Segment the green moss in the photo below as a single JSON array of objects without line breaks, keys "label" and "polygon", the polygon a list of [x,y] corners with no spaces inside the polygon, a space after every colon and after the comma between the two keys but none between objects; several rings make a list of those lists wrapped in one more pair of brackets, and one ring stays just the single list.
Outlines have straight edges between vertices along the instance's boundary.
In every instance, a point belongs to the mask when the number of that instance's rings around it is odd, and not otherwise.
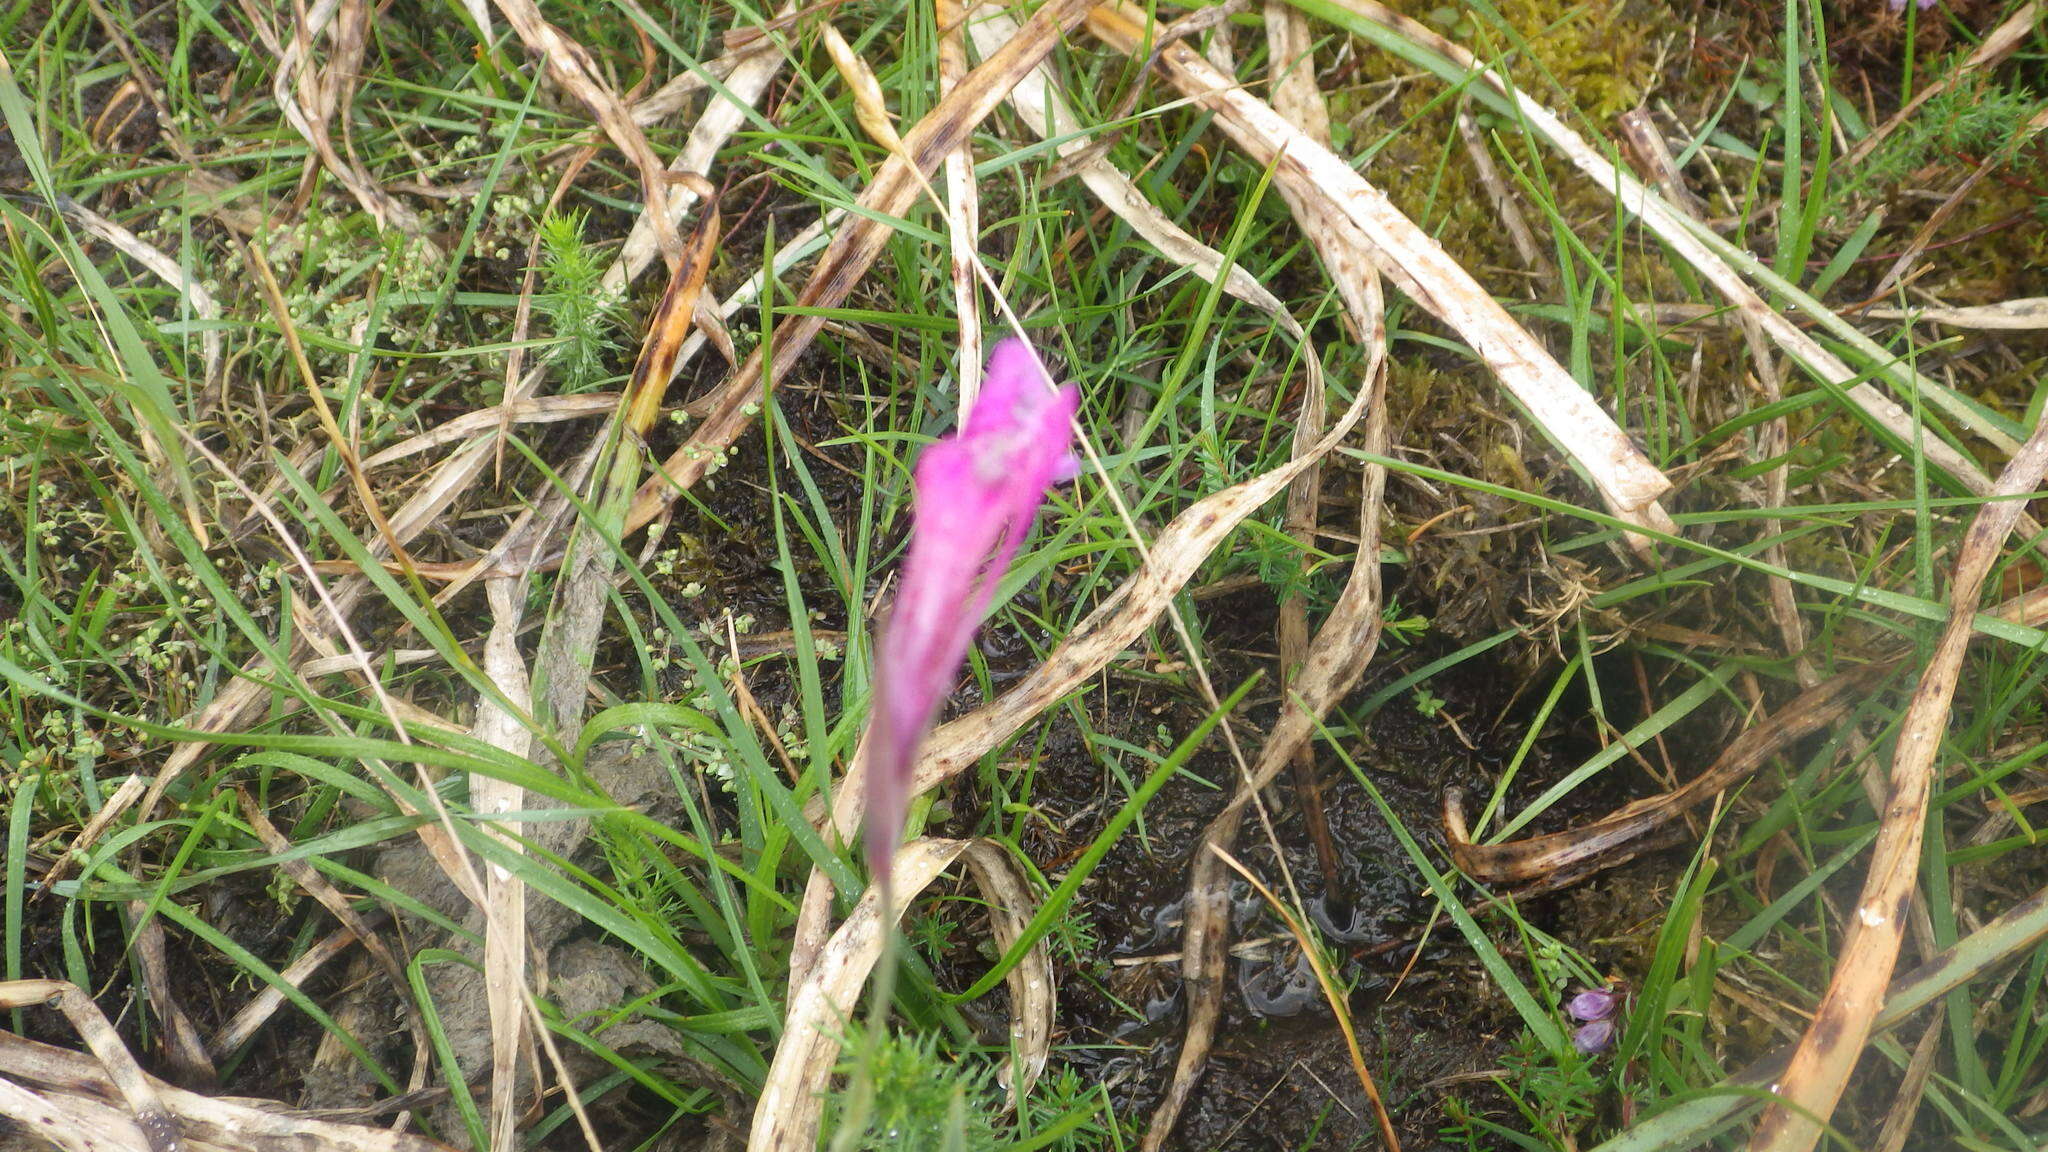
[{"label": "green moss", "polygon": [[[1416,80],[1407,65],[1384,53],[1366,52],[1359,58],[1362,84],[1331,93],[1333,117],[1340,127],[1340,146],[1371,155],[1364,174],[1499,296],[1512,294],[1513,280],[1527,274],[1500,224],[1499,215],[1465,150],[1454,120],[1456,97],[1431,79]],[[1535,100],[1595,138],[1604,134],[1617,116],[1638,104],[1656,75],[1659,26],[1639,5],[1621,2],[1572,3],[1561,0],[1505,0],[1485,9],[1443,6],[1425,16],[1426,22],[1500,67]],[[1542,199],[1553,199],[1566,224],[1602,236],[1612,227],[1612,201],[1541,148],[1521,148],[1518,127],[1475,108],[1472,112],[1481,129],[1506,141],[1513,160],[1493,159],[1504,180],[1515,183],[1515,167],[1541,166]],[[1517,194],[1540,242],[1549,230],[1536,196]],[[1393,100],[1384,101],[1388,85],[1399,85]]]}]

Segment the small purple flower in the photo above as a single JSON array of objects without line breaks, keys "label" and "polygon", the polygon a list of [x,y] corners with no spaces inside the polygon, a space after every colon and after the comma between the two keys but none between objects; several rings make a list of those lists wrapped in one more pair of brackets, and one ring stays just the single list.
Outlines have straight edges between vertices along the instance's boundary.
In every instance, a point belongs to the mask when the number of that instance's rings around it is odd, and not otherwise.
[{"label": "small purple flower", "polygon": [[1605,1020],[1612,1016],[1618,1006],[1621,995],[1618,991],[1603,989],[1581,991],[1566,1004],[1566,1011],[1573,1019],[1581,1021],[1594,1021]]},{"label": "small purple flower", "polygon": [[1613,1041],[1617,1025],[1613,1018],[1588,1022],[1576,1030],[1573,1035],[1573,1043],[1576,1050],[1585,1055],[1594,1055],[1606,1050]]},{"label": "small purple flower", "polygon": [[1582,1026],[1575,1031],[1573,1039],[1575,1048],[1582,1054],[1592,1055],[1603,1051],[1611,1045],[1618,1027],[1616,1013],[1622,999],[1622,992],[1611,989],[1581,991],[1566,1003],[1566,1012],[1572,1019],[1582,1022]]},{"label": "small purple flower", "polygon": [[905,821],[917,752],[954,683],[1001,575],[1021,546],[1051,485],[1075,474],[1071,427],[1080,399],[1074,387],[1056,388],[1027,345],[1009,338],[994,348],[978,400],[958,431],[924,450],[914,468],[914,519],[900,587],[878,641],[866,782],[866,852],[872,874],[885,880]]}]

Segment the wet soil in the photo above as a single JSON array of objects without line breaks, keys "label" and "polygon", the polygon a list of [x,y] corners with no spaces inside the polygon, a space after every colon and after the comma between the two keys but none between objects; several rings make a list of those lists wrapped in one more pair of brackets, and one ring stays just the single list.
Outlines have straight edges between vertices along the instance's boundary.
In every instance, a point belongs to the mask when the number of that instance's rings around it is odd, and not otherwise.
[{"label": "wet soil", "polygon": [[[1442,923],[1419,947],[1435,901],[1379,809],[1341,760],[1325,748],[1318,755],[1324,806],[1339,852],[1338,892],[1328,891],[1290,780],[1285,778],[1265,796],[1282,858],[1323,936],[1338,948],[1352,1016],[1366,1060],[1410,1147],[1430,1147],[1442,1123],[1445,1095],[1455,1092],[1469,1111],[1494,1111],[1507,1103],[1476,1074],[1495,1066],[1522,1026],[1454,931]],[[1059,980],[1058,1056],[1109,1089],[1124,1122],[1142,1124],[1169,1084],[1186,1021],[1178,961],[1190,851],[1234,787],[1237,770],[1216,740],[1176,779],[1151,800],[1141,835],[1127,832],[1084,886],[1076,908],[1090,929],[1079,946],[1055,954]],[[1174,1148],[1227,1150],[1374,1147],[1379,1139],[1336,1020],[1285,926],[1247,884],[1233,887],[1233,951],[1224,1019],[1208,1068],[1179,1126]],[[1467,665],[1430,683],[1445,705],[1430,717],[1400,696],[1362,722],[1362,733],[1344,747],[1440,868],[1442,790],[1453,784],[1484,791],[1525,733],[1519,676],[1491,663]],[[1055,880],[1123,803],[1127,794],[1069,725],[1037,742],[1029,802],[1042,819],[1028,822],[1024,845],[1034,861]],[[1163,750],[1203,714],[1192,693],[1112,676],[1109,689],[1085,705],[1102,734]],[[1271,595],[1261,589],[1209,607],[1204,620],[1230,629],[1214,646],[1220,654],[1270,649]],[[1519,793],[1546,785],[1592,750],[1591,734],[1555,724],[1524,769]],[[1442,654],[1427,646],[1386,649],[1353,700]],[[1272,843],[1252,818],[1236,846],[1239,857],[1276,889],[1285,890]],[[971,783],[955,788],[953,834],[972,831],[990,792]],[[969,943],[953,950],[951,975],[965,984],[988,959]],[[1254,743],[1276,711],[1271,700],[1244,713],[1240,729]],[[1546,930],[1571,911],[1567,901],[1549,901],[1524,911]],[[1227,657],[1211,673],[1226,685],[1250,670],[1253,660]],[[1588,808],[1617,798],[1595,788],[1571,801]]]}]

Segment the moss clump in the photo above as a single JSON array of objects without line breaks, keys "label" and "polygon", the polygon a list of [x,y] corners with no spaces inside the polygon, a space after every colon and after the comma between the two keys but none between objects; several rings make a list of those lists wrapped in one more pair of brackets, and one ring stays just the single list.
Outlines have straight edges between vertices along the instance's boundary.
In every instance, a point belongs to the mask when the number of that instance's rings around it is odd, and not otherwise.
[{"label": "moss clump", "polygon": [[[1501,226],[1497,210],[1466,155],[1453,118],[1457,100],[1434,80],[1415,80],[1407,64],[1380,52],[1360,57],[1360,84],[1330,94],[1340,148],[1372,154],[1364,173],[1496,294],[1513,295],[1512,280],[1527,274]],[[1598,137],[1617,116],[1638,104],[1655,79],[1660,25],[1640,6],[1618,0],[1572,3],[1561,0],[1504,0],[1488,8],[1442,6],[1425,16],[1426,22],[1502,70],[1535,100]],[[1589,241],[1597,251],[1612,228],[1613,202],[1544,150],[1518,146],[1519,128],[1473,106],[1480,128],[1506,141],[1515,167],[1541,166],[1546,192],[1519,197],[1539,238],[1548,230],[1537,199],[1552,199],[1568,227],[1590,229]],[[1517,175],[1496,155],[1504,179],[1515,183]],[[1396,86],[1393,100],[1384,100],[1388,87]]]},{"label": "moss clump", "polygon": [[1504,65],[1512,80],[1545,102],[1575,108],[1594,123],[1604,123],[1638,104],[1653,78],[1660,29],[1652,12],[1639,5],[1609,0],[1582,3],[1571,0],[1501,0],[1490,6],[1444,6],[1431,11],[1425,20],[1449,37]]}]

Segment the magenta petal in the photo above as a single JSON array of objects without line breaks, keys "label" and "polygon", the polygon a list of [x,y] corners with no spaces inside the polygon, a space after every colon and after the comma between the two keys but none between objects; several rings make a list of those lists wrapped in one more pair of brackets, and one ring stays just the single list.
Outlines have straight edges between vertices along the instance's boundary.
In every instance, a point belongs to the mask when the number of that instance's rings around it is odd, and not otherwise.
[{"label": "magenta petal", "polygon": [[1012,338],[995,347],[978,400],[962,430],[926,448],[915,465],[913,525],[897,595],[878,642],[867,770],[867,856],[876,876],[886,875],[895,844],[900,839],[918,750],[953,685],[1001,575],[1022,544],[1049,487],[1072,474],[1072,423],[1080,398],[1073,387],[1055,389],[1029,347]]}]

